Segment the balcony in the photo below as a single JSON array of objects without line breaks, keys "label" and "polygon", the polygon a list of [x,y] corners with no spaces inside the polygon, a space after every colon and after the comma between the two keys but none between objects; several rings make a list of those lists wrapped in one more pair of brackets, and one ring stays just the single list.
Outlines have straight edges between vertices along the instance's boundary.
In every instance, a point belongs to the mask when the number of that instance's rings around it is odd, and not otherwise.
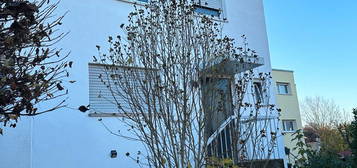
[{"label": "balcony", "polygon": [[202,71],[202,74],[209,75],[216,75],[231,76],[258,67],[263,65],[264,64],[264,60],[262,57],[242,56],[238,58],[229,58],[221,59],[221,61],[218,59],[214,61],[211,62],[209,66]]},{"label": "balcony", "polygon": [[[276,146],[267,147],[268,144],[277,144],[277,132],[279,123],[277,117],[243,117],[231,116],[221,124],[221,126],[207,139],[207,153],[209,158],[231,159],[238,165],[244,167],[262,167],[267,164],[270,167],[283,168],[284,166],[283,156],[279,155],[278,147]],[[265,148],[258,148],[263,147]]]}]

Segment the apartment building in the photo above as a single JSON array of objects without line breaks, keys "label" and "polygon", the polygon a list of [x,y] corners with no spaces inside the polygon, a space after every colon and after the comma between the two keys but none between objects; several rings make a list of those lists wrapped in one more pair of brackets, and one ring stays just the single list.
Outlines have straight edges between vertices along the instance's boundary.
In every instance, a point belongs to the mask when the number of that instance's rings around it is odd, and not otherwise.
[{"label": "apartment building", "polygon": [[297,151],[293,150],[297,142],[292,140],[293,138],[292,134],[298,129],[302,129],[302,123],[301,116],[300,112],[296,86],[294,78],[294,71],[277,69],[273,69],[272,74],[276,89],[276,101],[277,105],[281,110],[281,114],[280,119],[282,124],[281,128],[284,135],[284,139],[285,149],[286,153],[291,153],[286,156],[289,163],[294,163],[294,161],[298,155]]},{"label": "apartment building", "polygon": [[[98,54],[96,45],[106,46],[108,36],[114,36],[121,33],[120,25],[127,22],[127,14],[134,9],[132,4],[143,5],[150,0],[76,0],[72,1],[61,1],[57,11],[59,15],[69,11],[64,20],[62,29],[71,33],[57,45],[65,51],[71,51],[71,59],[74,63],[71,77],[78,82],[69,86],[68,104],[69,108],[64,108],[58,111],[33,117],[21,118],[16,129],[6,128],[4,136],[0,138],[0,159],[1,167],[12,168],[76,168],[80,167],[93,168],[101,167],[106,168],[118,166],[123,167],[139,167],[134,159],[126,157],[126,153],[137,153],[146,149],[140,143],[115,136],[106,129],[122,131],[126,131],[126,127],[117,120],[120,115],[112,115],[113,107],[98,99],[92,94],[96,89],[100,89],[104,86],[96,85],[96,71],[101,66],[92,63],[93,56]],[[224,24],[223,33],[235,39],[240,39],[243,34],[248,38],[250,48],[255,50],[264,63],[255,68],[256,73],[271,73],[271,68],[263,5],[263,0],[196,0],[196,12],[213,16],[215,20]],[[211,145],[210,150],[219,152],[210,154],[217,157],[224,157],[229,156],[228,151],[230,140],[226,138],[231,127],[240,122],[248,125],[252,120],[238,121],[230,120],[231,116],[227,115],[220,118],[220,123],[216,123],[211,129],[220,130],[207,136]],[[281,131],[277,129],[278,119],[278,113],[271,113],[269,117],[270,130],[259,128],[259,132],[267,132],[266,136],[278,135],[274,144],[274,152],[267,158],[265,153],[252,157],[252,159],[269,159],[279,160],[283,168],[284,156],[283,140],[280,135]],[[88,113],[81,113],[76,110],[77,106],[90,104],[99,111],[92,110]],[[275,92],[271,88],[265,101],[275,105]],[[294,120],[287,118],[285,129],[291,132],[294,128]],[[252,122],[257,123],[268,117],[263,115]],[[260,93],[259,81],[252,86]],[[284,96],[289,96],[290,91],[287,84]],[[246,154],[253,150],[247,146]],[[267,145],[270,141],[264,141],[261,145]],[[285,86],[281,85],[282,94]],[[278,104],[281,99],[278,94]],[[251,147],[258,147],[251,144]],[[104,127],[101,122],[105,123]],[[226,102],[228,106],[230,102]]]}]

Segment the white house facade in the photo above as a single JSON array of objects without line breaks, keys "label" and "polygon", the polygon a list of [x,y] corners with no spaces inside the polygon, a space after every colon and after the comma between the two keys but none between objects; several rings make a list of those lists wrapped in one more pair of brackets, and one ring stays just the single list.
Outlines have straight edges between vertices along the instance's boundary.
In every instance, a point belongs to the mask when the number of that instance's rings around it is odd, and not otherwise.
[{"label": "white house facade", "polygon": [[[98,121],[98,116],[93,115],[93,111],[82,113],[76,109],[81,105],[90,105],[91,90],[98,89],[89,83],[95,73],[95,64],[89,64],[98,53],[96,45],[101,45],[104,49],[107,42],[108,36],[114,36],[121,33],[120,25],[126,22],[128,13],[132,11],[134,3],[144,4],[148,0],[73,0],[71,1],[61,1],[56,12],[60,15],[68,11],[63,21],[62,31],[69,31],[69,35],[64,38],[57,46],[70,53],[70,59],[74,62],[71,74],[71,79],[76,80],[76,83],[69,85],[68,108],[63,108],[57,111],[40,115],[35,117],[21,117],[16,128],[4,128],[4,135],[0,137],[0,168],[82,168],[139,167],[134,158],[126,157],[126,153],[137,153],[144,150],[142,144],[113,135],[110,131],[126,132],[127,128],[120,123],[120,117],[100,116],[102,120]],[[244,34],[247,38],[250,48],[254,49],[264,61],[264,65],[257,67],[257,72],[270,73],[271,68],[268,41],[267,37],[263,4],[263,0],[202,0],[207,8],[198,9],[197,12],[216,16],[217,21],[224,23],[223,32],[229,36],[239,41]],[[276,145],[273,159],[284,159],[284,146],[282,137],[277,135]],[[278,114],[273,113],[269,117],[272,123],[269,130],[275,130],[280,136],[280,130],[274,126],[279,125]],[[275,96],[274,89],[270,89],[269,94],[270,104],[275,104]],[[103,104],[103,108],[112,108]]]}]

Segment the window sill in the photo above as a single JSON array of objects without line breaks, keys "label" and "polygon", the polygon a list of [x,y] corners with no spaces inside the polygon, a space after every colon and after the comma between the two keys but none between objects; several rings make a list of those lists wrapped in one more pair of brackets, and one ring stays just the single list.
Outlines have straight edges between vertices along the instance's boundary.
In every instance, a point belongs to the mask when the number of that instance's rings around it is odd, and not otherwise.
[{"label": "window sill", "polygon": [[91,117],[101,117],[99,118],[104,117],[125,117],[130,116],[130,114],[118,113],[89,113],[88,116]]},{"label": "window sill", "polygon": [[293,95],[290,93],[286,94],[282,94],[278,93],[276,94],[278,95],[291,96]]}]

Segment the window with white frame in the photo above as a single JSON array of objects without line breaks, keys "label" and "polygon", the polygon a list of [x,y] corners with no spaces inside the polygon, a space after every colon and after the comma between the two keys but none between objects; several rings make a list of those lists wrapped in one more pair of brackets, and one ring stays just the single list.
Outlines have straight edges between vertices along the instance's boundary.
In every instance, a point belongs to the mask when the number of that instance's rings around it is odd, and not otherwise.
[{"label": "window with white frame", "polygon": [[257,81],[255,82],[253,82],[254,91],[254,95],[257,102],[263,103],[264,101],[263,91],[262,87],[262,83]]},{"label": "window with white frame", "polygon": [[195,8],[195,12],[201,14],[207,15],[218,18],[223,18],[223,0],[195,0],[194,6]]},{"label": "window with white frame", "polygon": [[290,92],[290,87],[289,83],[285,83],[277,82],[277,88],[278,94],[282,94],[285,95],[290,94],[291,90]]},{"label": "window with white frame", "polygon": [[283,131],[285,131],[290,132],[295,131],[297,126],[296,125],[296,120],[282,120],[283,127]]}]

